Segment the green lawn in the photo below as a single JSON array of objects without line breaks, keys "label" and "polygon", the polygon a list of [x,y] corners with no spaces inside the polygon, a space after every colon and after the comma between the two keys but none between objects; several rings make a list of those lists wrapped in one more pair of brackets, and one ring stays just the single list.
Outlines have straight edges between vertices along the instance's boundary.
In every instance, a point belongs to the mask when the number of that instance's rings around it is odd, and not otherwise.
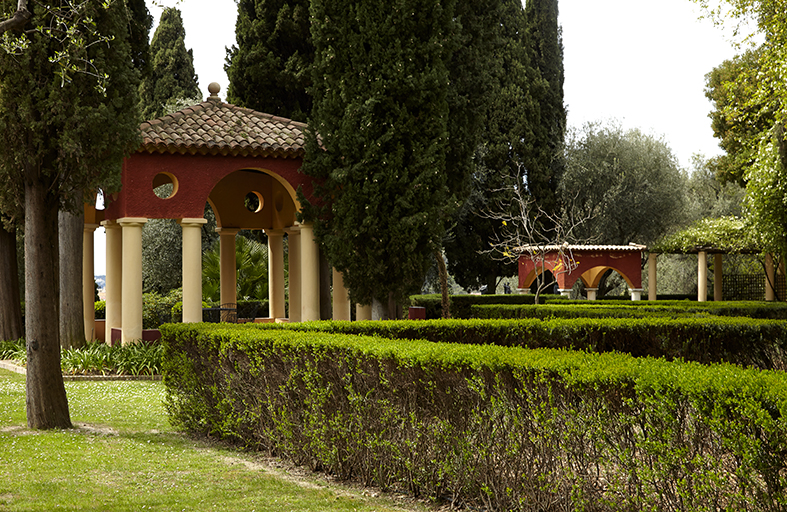
[{"label": "green lawn", "polygon": [[160,382],[66,382],[72,421],[77,428],[65,431],[32,431],[26,428],[24,377],[0,369],[0,511],[43,511],[60,510],[83,511],[361,511],[425,511],[428,507],[386,499],[369,497],[370,493],[334,485],[314,476],[298,477],[265,464],[251,455],[193,440],[174,431],[168,422],[162,403],[164,388]]}]

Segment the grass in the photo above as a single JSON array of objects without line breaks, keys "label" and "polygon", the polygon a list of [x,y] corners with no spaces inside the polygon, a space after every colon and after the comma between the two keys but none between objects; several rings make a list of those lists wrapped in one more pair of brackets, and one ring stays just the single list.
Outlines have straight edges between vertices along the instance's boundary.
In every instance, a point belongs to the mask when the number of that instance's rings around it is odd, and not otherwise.
[{"label": "grass", "polygon": [[427,511],[427,506],[388,497],[373,497],[371,492],[337,485],[319,477],[296,475],[252,454],[239,452],[216,444],[194,440],[175,431],[169,424],[162,403],[164,388],[160,382],[65,382],[74,430],[36,431],[27,429],[25,414],[25,384],[23,376],[0,370],[0,511],[45,511],[60,510],[83,511],[357,511]]}]

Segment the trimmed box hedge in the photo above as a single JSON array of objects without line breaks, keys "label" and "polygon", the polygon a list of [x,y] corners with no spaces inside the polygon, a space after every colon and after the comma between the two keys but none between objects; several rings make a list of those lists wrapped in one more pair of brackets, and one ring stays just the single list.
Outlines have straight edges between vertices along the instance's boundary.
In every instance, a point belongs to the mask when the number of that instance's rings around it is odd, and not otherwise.
[{"label": "trimmed box hedge", "polygon": [[331,321],[285,324],[259,324],[255,327],[261,329],[282,329],[376,336],[395,339],[423,339],[428,341],[464,344],[481,344],[533,348],[561,348],[597,352],[622,352],[638,357],[663,357],[669,360],[678,358],[702,363],[727,362],[764,369],[787,370],[787,322],[779,321],[707,316],[707,317],[600,318],[495,320],[454,320],[335,322]]},{"label": "trimmed box hedge", "polygon": [[[469,295],[450,295],[450,309],[452,318],[471,318],[471,309],[472,305],[493,304],[534,304],[535,295],[525,294],[482,295]],[[438,319],[442,317],[442,297],[438,294],[427,294],[425,295],[414,295],[410,297],[410,305],[426,308],[426,319]],[[565,300],[561,295],[542,294],[540,298],[544,301]]]},{"label": "trimmed box hedge", "polygon": [[787,376],[782,372],[750,370],[727,364],[706,365],[641,358],[621,354],[408,341],[282,329],[275,330],[217,324],[175,324],[162,326],[168,411],[174,424],[191,431],[221,437],[348,479],[352,478],[387,489],[406,489],[415,494],[493,510],[714,510],[783,510],[787,504]]}]

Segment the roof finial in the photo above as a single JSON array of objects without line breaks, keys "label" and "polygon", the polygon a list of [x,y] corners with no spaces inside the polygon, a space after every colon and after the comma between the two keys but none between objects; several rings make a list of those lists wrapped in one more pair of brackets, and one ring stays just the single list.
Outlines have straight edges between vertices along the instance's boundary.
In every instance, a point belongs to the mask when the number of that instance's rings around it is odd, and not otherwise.
[{"label": "roof finial", "polygon": [[218,94],[220,90],[220,86],[217,82],[213,82],[208,85],[208,90],[210,94],[209,100],[213,99],[221,101],[219,100]]}]

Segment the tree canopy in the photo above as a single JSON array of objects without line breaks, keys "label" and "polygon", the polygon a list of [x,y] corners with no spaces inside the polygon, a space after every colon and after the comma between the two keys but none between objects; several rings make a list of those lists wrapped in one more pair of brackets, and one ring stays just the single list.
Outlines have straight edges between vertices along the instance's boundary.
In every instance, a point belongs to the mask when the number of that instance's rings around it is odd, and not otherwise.
[{"label": "tree canopy", "polygon": [[311,83],[311,66],[314,59],[314,50],[310,31],[309,0],[239,0],[236,27],[236,45],[227,51],[227,59],[225,67],[230,83],[227,93],[228,102],[256,110],[305,122],[311,110],[312,100],[307,90]]},{"label": "tree canopy", "polygon": [[576,211],[573,217],[587,219],[578,231],[582,240],[596,239],[598,243],[624,245],[630,243],[650,244],[666,234],[684,210],[684,177],[671,150],[664,141],[635,129],[625,130],[615,123],[604,125],[592,122],[579,131],[572,132],[568,139],[566,149],[566,169],[561,186],[564,202]]},{"label": "tree canopy", "polygon": [[745,174],[756,158],[757,142],[762,132],[772,127],[775,121],[774,112],[765,106],[753,101],[752,93],[755,86],[756,76],[753,71],[759,69],[762,55],[762,48],[757,48],[725,61],[706,75],[706,95],[714,105],[714,109],[710,114],[714,136],[719,139],[719,146],[727,153],[711,160],[710,164],[720,182],[732,181],[745,186]]},{"label": "tree canopy", "polygon": [[194,70],[192,50],[185,48],[185,31],[180,11],[175,8],[166,8],[162,13],[159,24],[155,32],[150,46],[151,64],[151,71],[144,76],[140,85],[140,109],[144,119],[152,119],[164,115],[168,101],[183,98],[194,98],[200,95],[197,78]]},{"label": "tree canopy", "polygon": [[[25,34],[6,32],[4,37],[11,47],[19,48],[24,37],[24,51],[0,52],[0,130],[4,139],[0,147],[0,179],[7,185],[0,190],[0,208],[7,215],[17,219],[24,215],[26,274],[26,338],[28,345],[27,391],[27,424],[33,428],[68,427],[70,422],[59,362],[60,347],[57,321],[58,299],[57,213],[61,208],[79,210],[82,194],[99,189],[116,190],[119,185],[122,158],[138,144],[137,95],[138,73],[133,67],[128,35],[129,15],[122,2],[106,6],[94,1],[78,4],[84,17],[92,21],[92,29],[102,44],[86,44],[72,57],[86,64],[84,71],[66,75],[59,72],[58,52],[74,50],[72,44],[35,29]],[[32,10],[31,27],[55,26],[58,14],[42,8]],[[89,70],[100,70],[101,79],[98,88],[96,74]],[[8,15],[10,4],[2,4],[3,15]]]},{"label": "tree canopy", "polygon": [[696,0],[718,24],[731,25],[739,32],[748,31],[742,35],[763,39],[757,51],[756,65],[743,66],[730,90],[735,90],[734,86],[744,85],[745,94],[734,97],[724,109],[724,114],[733,119],[737,113],[747,113],[751,118],[763,121],[773,120],[753,127],[744,140],[745,153],[751,156],[751,162],[743,176],[747,184],[746,213],[754,229],[758,230],[764,244],[763,249],[783,255],[787,254],[787,217],[784,212],[787,196],[787,129],[787,82],[784,75],[784,64],[787,60],[787,21],[784,16],[785,5],[783,0],[761,0],[754,2],[746,0]]},{"label": "tree canopy", "polygon": [[312,5],[312,35],[316,51],[312,92],[314,104],[307,137],[307,152],[303,170],[323,183],[316,190],[324,203],[307,208],[306,217],[315,219],[315,234],[325,247],[330,264],[342,272],[354,302],[369,304],[375,298],[388,305],[391,299],[400,301],[419,288],[428,267],[428,259],[440,245],[450,193],[446,173],[446,159],[449,136],[449,62],[455,43],[456,25],[453,2],[446,3],[435,0],[401,0],[384,8],[355,0],[313,0]]},{"label": "tree canopy", "polygon": [[516,264],[491,258],[486,252],[496,238],[500,223],[487,214],[496,209],[501,201],[506,201],[517,174],[536,172],[542,153],[535,133],[545,132],[541,117],[540,102],[549,86],[533,63],[534,52],[527,37],[527,23],[521,2],[506,0],[492,4],[487,13],[497,24],[487,35],[491,47],[484,61],[489,84],[485,102],[476,100],[485,109],[480,113],[481,125],[469,190],[453,221],[445,246],[450,271],[459,284],[466,288],[479,288],[485,284],[489,293],[494,293],[498,276],[510,276],[517,272]]}]

